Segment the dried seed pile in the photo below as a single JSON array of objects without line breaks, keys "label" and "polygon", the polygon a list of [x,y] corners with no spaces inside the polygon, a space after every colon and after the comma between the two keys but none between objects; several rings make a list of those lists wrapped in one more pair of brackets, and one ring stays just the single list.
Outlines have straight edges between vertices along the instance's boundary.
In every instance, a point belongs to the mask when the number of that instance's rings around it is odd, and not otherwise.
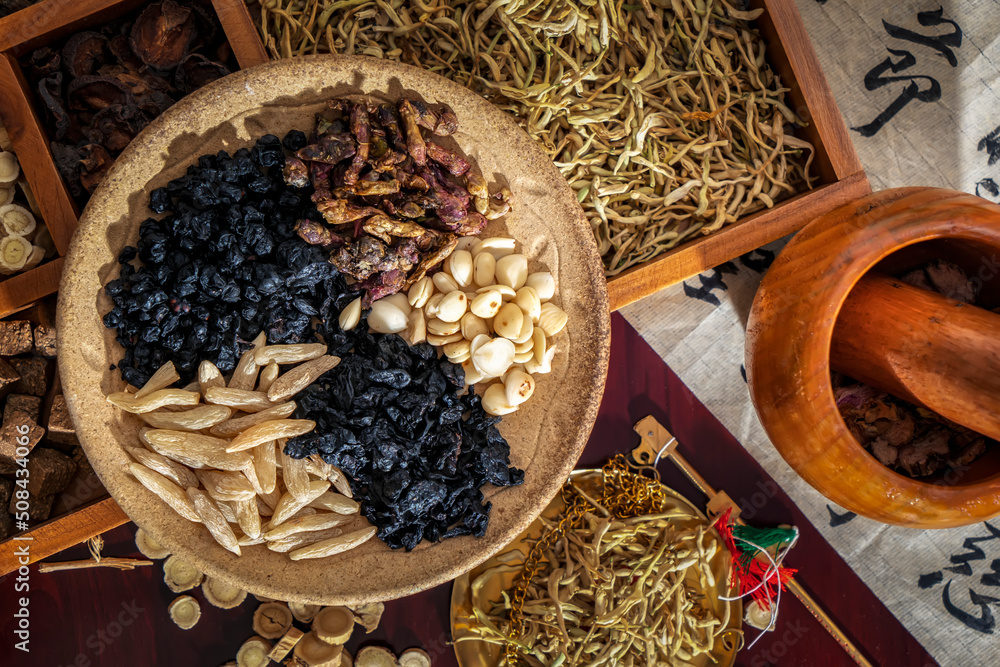
[{"label": "dried seed pile", "polygon": [[437,356],[435,348],[426,343],[409,346],[400,336],[369,333],[365,325],[348,332],[353,340],[353,352],[344,355],[340,364],[297,395],[297,418],[316,421],[317,429],[288,441],[285,452],[293,458],[317,455],[349,476],[355,498],[361,502],[363,514],[378,528],[378,537],[391,547],[413,549],[423,538],[432,541],[463,535],[484,536],[491,507],[479,489],[484,485],[509,486],[522,483],[523,471],[509,467],[509,446],[495,426],[499,418],[486,416],[479,397],[471,392],[461,397],[455,392],[465,386],[463,368]]},{"label": "dried seed pile", "polygon": [[[192,378],[201,360],[211,361],[224,373],[231,372],[254,336],[263,329],[271,343],[299,343],[313,340],[311,318],[321,313],[338,312],[351,297],[345,282],[322,250],[301,240],[294,232],[296,221],[319,214],[308,198],[286,188],[281,171],[286,154],[277,136],[264,135],[253,148],[202,156],[186,175],[151,193],[150,210],[168,215],[143,221],[137,245],[127,247],[120,253],[121,275],[104,288],[114,307],[104,317],[104,325],[117,330],[117,339],[126,352],[118,365],[123,379],[134,386],[142,386],[159,367],[172,360],[185,383]],[[305,144],[305,134],[294,130],[285,137],[285,145],[300,146]]]},{"label": "dried seed pile", "polygon": [[[326,557],[356,547],[374,536],[376,529],[356,520],[359,509],[341,472],[319,459],[291,458],[283,452],[286,439],[312,431],[316,422],[288,418],[296,403],[271,401],[271,397],[287,399],[336,363],[336,358],[324,356],[324,345],[266,346],[262,334],[245,353],[227,385],[218,369],[208,361],[199,368],[199,381],[189,389],[168,388],[180,379],[172,364],[166,364],[138,391],[111,393],[106,399],[124,411],[137,414],[154,428],[143,428],[138,436],[143,447],[124,447],[134,461],[128,465],[131,474],[184,518],[204,525],[213,538],[226,549],[240,556],[242,547],[265,543],[271,551],[287,553],[291,560]],[[281,374],[261,370],[305,362]],[[235,409],[248,414],[234,418]],[[331,485],[347,494],[332,492]]]},{"label": "dried seed pile", "polygon": [[468,87],[515,115],[527,132],[544,147],[574,189],[589,218],[609,276],[646,261],[698,234],[707,234],[810,186],[811,144],[790,134],[802,121],[785,105],[785,89],[766,61],[763,40],[750,23],[763,11],[741,12],[728,0],[694,3],[671,0],[644,0],[631,4],[573,0],[489,2],[469,0],[293,0],[276,3],[271,0],[260,4],[259,30],[274,58],[321,52],[365,55],[396,60],[435,72]]},{"label": "dried seed pile", "polygon": [[454,250],[460,238],[478,235],[490,219],[499,218],[510,210],[510,192],[504,189],[491,198],[479,168],[421,132],[423,128],[441,138],[452,134],[459,128],[456,116],[449,108],[432,109],[419,100],[402,99],[397,106],[385,103],[376,106],[338,98],[328,101],[326,112],[319,114],[312,142],[287,159],[284,168],[286,184],[299,189],[313,188],[311,198],[322,215],[324,224],[313,220],[300,220],[295,229],[305,241],[331,250],[331,261],[341,272],[356,279],[364,290],[363,308],[369,307],[373,301],[405,289],[439,266]]},{"label": "dried seed pile", "polygon": [[60,43],[35,49],[21,59],[21,66],[43,106],[42,113],[55,162],[73,197],[82,208],[121,152],[145,126],[183,96],[229,73],[235,65],[227,40],[210,5],[197,2],[164,0],[147,5],[126,17],[109,22],[93,31],[77,32]]}]

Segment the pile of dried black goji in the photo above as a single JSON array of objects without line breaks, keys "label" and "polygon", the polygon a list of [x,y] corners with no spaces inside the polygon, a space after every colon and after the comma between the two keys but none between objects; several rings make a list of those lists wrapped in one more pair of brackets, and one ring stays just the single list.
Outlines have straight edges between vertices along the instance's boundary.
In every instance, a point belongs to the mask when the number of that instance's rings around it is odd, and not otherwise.
[{"label": "pile of dried black goji", "polygon": [[[136,247],[128,246],[120,253],[121,274],[104,288],[114,305],[103,321],[106,327],[114,328],[126,354],[119,365],[123,379],[139,387],[163,364],[172,360],[185,383],[192,379],[201,360],[213,361],[224,373],[232,370],[241,354],[262,329],[271,343],[293,343],[315,340],[311,318],[322,313],[337,312],[352,298],[344,281],[319,248],[309,245],[294,233],[295,222],[318,214],[306,193],[286,187],[281,171],[286,154],[277,136],[265,135],[252,148],[203,156],[181,177],[150,193],[150,209],[168,215],[143,221]],[[290,151],[305,144],[305,135],[295,130],[284,139]]]},{"label": "pile of dried black goji", "polygon": [[347,474],[354,494],[368,520],[378,528],[378,535],[389,547],[412,549],[424,538],[432,541],[460,535],[482,536],[486,531],[491,503],[483,501],[482,485],[510,486],[522,483],[523,471],[509,466],[509,446],[496,427],[501,418],[487,415],[474,391],[460,397],[456,392],[464,386],[464,369],[442,358],[431,345],[424,343],[411,347],[398,335],[366,334],[367,326],[354,329],[353,352],[344,356],[340,364],[297,395],[296,417],[315,420],[318,426],[313,432],[288,441],[285,452],[298,459],[315,453]]}]

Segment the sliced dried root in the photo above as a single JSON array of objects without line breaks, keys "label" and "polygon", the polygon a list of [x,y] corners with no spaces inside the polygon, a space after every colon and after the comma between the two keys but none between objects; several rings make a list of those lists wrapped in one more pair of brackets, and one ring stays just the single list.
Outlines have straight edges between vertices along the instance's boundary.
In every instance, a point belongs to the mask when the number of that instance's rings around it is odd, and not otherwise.
[{"label": "sliced dried root", "polygon": [[331,606],[323,608],[315,617],[311,626],[318,638],[330,644],[344,644],[350,639],[354,624],[354,614],[346,607]]},{"label": "sliced dried root", "polygon": [[272,362],[265,366],[260,373],[257,387],[257,391],[263,392],[267,392],[279,375],[279,367],[276,362]]},{"label": "sliced dried root", "polygon": [[268,639],[276,639],[283,636],[291,628],[293,621],[293,615],[285,604],[278,602],[266,602],[258,607],[253,616],[253,631],[257,634]]},{"label": "sliced dried root", "polygon": [[314,359],[326,353],[327,348],[324,344],[310,344],[272,345],[259,348],[255,354],[255,360],[258,365],[263,366],[273,362],[283,365],[297,363]]},{"label": "sliced dried root", "polygon": [[217,543],[238,556],[241,555],[241,549],[237,539],[228,522],[213,499],[204,491],[189,486],[187,493],[194,505],[195,509],[205,526]]},{"label": "sliced dried root", "polygon": [[168,587],[172,592],[179,593],[192,589],[201,584],[204,578],[204,574],[193,566],[180,559],[176,556],[172,555],[166,559],[163,565],[164,575],[164,581]]},{"label": "sliced dried root", "polygon": [[432,663],[429,654],[418,648],[411,648],[403,652],[399,657],[398,662],[400,667],[431,667]]},{"label": "sliced dried root", "polygon": [[273,661],[281,663],[289,653],[301,639],[304,635],[304,631],[291,626],[288,630],[274,646],[268,656]]},{"label": "sliced dried root", "polygon": [[361,529],[355,531],[294,550],[289,553],[289,558],[294,561],[306,559],[326,557],[352,549],[369,540],[376,534],[376,527],[372,527]]},{"label": "sliced dried root", "polygon": [[160,429],[153,429],[145,433],[146,440],[155,451],[179,463],[195,469],[206,467],[231,471],[241,471],[252,463],[250,455],[245,452],[227,452],[226,448],[228,444],[226,440],[191,432]]},{"label": "sliced dried root", "polygon": [[213,499],[226,501],[251,500],[256,494],[255,490],[245,475],[238,472],[205,469],[196,471],[196,475],[201,484]]},{"label": "sliced dried root", "polygon": [[318,513],[318,514],[291,519],[273,527],[269,524],[264,530],[264,538],[269,541],[286,538],[298,533],[308,532],[329,529],[340,525],[350,519],[346,516],[333,513]]},{"label": "sliced dried root", "polygon": [[321,608],[319,605],[315,605],[293,602],[289,602],[287,606],[297,621],[308,623],[312,621]]},{"label": "sliced dried root", "polygon": [[290,416],[297,407],[295,402],[288,402],[275,405],[265,410],[244,416],[230,419],[212,427],[209,432],[215,437],[230,438],[236,436],[253,426],[269,420],[284,419]]},{"label": "sliced dried root", "polygon": [[257,381],[257,377],[260,366],[255,362],[255,354],[256,350],[262,348],[266,342],[266,335],[262,332],[253,340],[253,347],[242,355],[231,377],[227,386],[231,388],[247,390],[253,390]]},{"label": "sliced dried root", "polygon": [[246,591],[230,584],[219,579],[207,576],[204,580],[201,587],[207,601],[214,606],[224,609],[231,609],[236,607],[243,603],[247,596]]},{"label": "sliced dried root", "polygon": [[191,521],[200,522],[201,520],[192,502],[178,485],[161,475],[138,463],[130,463],[129,469],[133,476],[144,486],[151,491],[183,517]]},{"label": "sliced dried root", "polygon": [[387,649],[381,647],[369,646],[361,649],[356,655],[354,662],[356,667],[400,667],[394,654]]},{"label": "sliced dried root", "polygon": [[190,409],[181,411],[148,412],[139,416],[150,426],[157,429],[169,429],[189,431],[198,431],[212,427],[229,419],[233,411],[229,407],[217,405],[201,405]]},{"label": "sliced dried root", "polygon": [[270,661],[269,654],[272,649],[272,644],[262,637],[252,637],[243,643],[237,653],[236,660],[238,667],[266,667]]},{"label": "sliced dried root", "polygon": [[150,449],[125,447],[126,451],[140,464],[162,475],[182,488],[189,486],[197,486],[199,482],[195,474],[188,468]]},{"label": "sliced dried root", "polygon": [[140,527],[136,532],[135,541],[136,547],[143,555],[152,560],[157,560],[166,558],[171,555],[171,552],[157,542],[144,531]]},{"label": "sliced dried root", "polygon": [[341,652],[341,658],[340,667],[354,667],[354,659],[350,653],[345,649]]},{"label": "sliced dried root", "polygon": [[299,548],[341,535],[343,531],[339,527],[328,528],[328,529],[296,533],[285,537],[267,541],[267,548],[272,551],[281,553],[285,553]]},{"label": "sliced dried root", "polygon": [[336,367],[341,362],[339,357],[328,355],[324,355],[295,367],[277,378],[267,391],[267,396],[269,400],[276,403],[286,401],[297,393],[316,381],[322,375]]},{"label": "sliced dried root", "polygon": [[219,369],[211,362],[206,360],[201,362],[198,369],[198,381],[202,395],[211,387],[225,387],[225,381]]},{"label": "sliced dried root", "polygon": [[172,361],[170,361],[160,367],[138,391],[134,395],[134,399],[141,399],[155,391],[167,388],[179,380],[180,378]]},{"label": "sliced dried root", "polygon": [[195,406],[201,401],[198,392],[175,389],[162,389],[153,392],[139,399],[127,392],[115,392],[107,396],[108,402],[125,411],[136,414],[140,414],[170,406]]},{"label": "sliced dried root", "polygon": [[296,667],[339,667],[342,650],[342,646],[329,644],[320,640],[313,631],[305,634],[295,646],[293,650],[294,663]]},{"label": "sliced dried root", "polygon": [[297,512],[303,509],[311,502],[320,496],[328,490],[330,483],[326,480],[319,480],[308,482],[308,493],[302,497],[297,497],[290,492],[282,495],[275,508],[270,523],[271,528],[276,526],[289,519]]},{"label": "sliced dried root", "polygon": [[316,421],[301,419],[282,419],[262,422],[243,431],[230,442],[227,448],[227,452],[235,452],[253,448],[261,444],[283,438],[293,438],[312,431],[316,425]]},{"label": "sliced dried root", "polygon": [[182,629],[190,629],[196,625],[201,615],[200,605],[196,599],[187,595],[182,595],[172,601],[168,608],[169,615],[175,624]]},{"label": "sliced dried root", "polygon": [[320,509],[326,509],[337,514],[348,515],[357,514],[360,510],[360,505],[355,501],[338,493],[326,492],[308,504],[308,506]]},{"label": "sliced dried root", "polygon": [[204,399],[208,403],[227,406],[247,412],[259,412],[275,406],[267,399],[267,395],[263,392],[225,387],[209,387],[204,394]]},{"label": "sliced dried root", "polygon": [[367,634],[371,633],[378,627],[385,608],[384,603],[378,602],[352,607],[350,608],[355,616],[355,621],[360,625],[365,628]]}]

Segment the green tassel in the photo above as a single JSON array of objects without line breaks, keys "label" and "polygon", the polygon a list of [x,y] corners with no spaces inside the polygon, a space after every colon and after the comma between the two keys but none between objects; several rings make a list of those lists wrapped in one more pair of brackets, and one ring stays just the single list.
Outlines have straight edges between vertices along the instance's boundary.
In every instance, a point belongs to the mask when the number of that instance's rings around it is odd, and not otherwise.
[{"label": "green tassel", "polygon": [[744,540],[767,550],[791,542],[794,538],[795,532],[793,527],[759,528],[746,525],[733,525],[732,530],[733,535],[737,540],[737,544],[740,550],[739,562],[744,569],[749,567],[750,563],[756,555],[756,550],[748,544],[738,540]]}]

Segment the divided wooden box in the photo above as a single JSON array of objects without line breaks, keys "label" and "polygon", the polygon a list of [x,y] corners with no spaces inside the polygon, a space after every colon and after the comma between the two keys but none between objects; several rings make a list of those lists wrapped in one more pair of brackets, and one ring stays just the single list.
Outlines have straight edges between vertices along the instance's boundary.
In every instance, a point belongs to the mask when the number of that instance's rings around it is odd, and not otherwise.
[{"label": "divided wooden box", "polygon": [[[766,9],[756,22],[767,43],[767,59],[789,91],[789,106],[809,123],[800,133],[816,147],[814,166],[819,179],[813,189],[743,219],[711,235],[694,238],[683,245],[609,280],[612,311],[664,288],[798,230],[823,213],[865,195],[871,190],[793,0],[752,0],[749,5]],[[60,257],[33,270],[0,282],[0,318],[57,291],[62,262],[80,214],[54,164],[34,91],[29,89],[17,60],[31,50],[62,39],[72,33],[111,21],[145,4],[137,0],[46,0],[0,19],[0,113],[56,245]],[[32,562],[127,521],[110,497],[32,528]],[[264,63],[269,59],[244,0],[210,0],[241,68]],[[16,569],[15,541],[0,542],[0,575]]]}]

